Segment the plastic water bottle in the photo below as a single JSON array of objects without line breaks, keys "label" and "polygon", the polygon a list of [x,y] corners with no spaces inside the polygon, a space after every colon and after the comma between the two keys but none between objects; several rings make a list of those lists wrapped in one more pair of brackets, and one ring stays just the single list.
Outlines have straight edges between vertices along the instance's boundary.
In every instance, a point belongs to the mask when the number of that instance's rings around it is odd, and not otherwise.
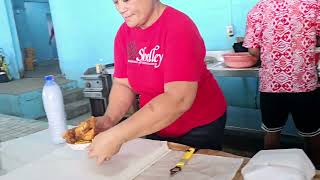
[{"label": "plastic water bottle", "polygon": [[49,129],[53,143],[57,144],[64,143],[65,141],[62,137],[67,128],[66,123],[66,117],[64,107],[63,96],[60,88],[58,84],[54,81],[54,77],[51,75],[47,76],[45,76],[45,84],[43,88],[42,95],[43,103],[45,111],[47,116],[49,127]]}]

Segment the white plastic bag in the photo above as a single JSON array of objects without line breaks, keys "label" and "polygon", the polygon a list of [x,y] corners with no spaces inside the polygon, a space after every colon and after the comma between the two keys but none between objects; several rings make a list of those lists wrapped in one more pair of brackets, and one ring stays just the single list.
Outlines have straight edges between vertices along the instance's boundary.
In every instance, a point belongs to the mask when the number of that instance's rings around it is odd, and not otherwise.
[{"label": "white plastic bag", "polygon": [[314,177],[315,173],[315,168],[312,163],[303,150],[299,149],[280,149],[278,150],[264,150],[257,153],[248,163],[241,171],[244,178],[244,180],[271,180],[269,179],[276,180],[310,180]]}]

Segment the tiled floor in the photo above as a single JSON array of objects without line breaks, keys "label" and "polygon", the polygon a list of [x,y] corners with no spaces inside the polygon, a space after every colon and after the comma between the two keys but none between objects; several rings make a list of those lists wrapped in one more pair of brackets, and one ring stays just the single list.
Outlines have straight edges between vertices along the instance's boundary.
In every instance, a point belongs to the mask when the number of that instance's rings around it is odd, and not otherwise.
[{"label": "tiled floor", "polygon": [[28,135],[29,134],[46,129],[48,126],[46,122],[39,121],[26,119],[17,117],[0,114],[0,142],[3,142],[12,139]]},{"label": "tiled floor", "polygon": [[[9,140],[28,135],[48,128],[48,126],[47,119],[36,120],[28,119],[0,114],[0,142],[8,141]],[[90,117],[90,114],[85,114],[83,115],[78,117],[71,120],[68,120],[67,123],[69,125],[76,125],[80,122]]]}]

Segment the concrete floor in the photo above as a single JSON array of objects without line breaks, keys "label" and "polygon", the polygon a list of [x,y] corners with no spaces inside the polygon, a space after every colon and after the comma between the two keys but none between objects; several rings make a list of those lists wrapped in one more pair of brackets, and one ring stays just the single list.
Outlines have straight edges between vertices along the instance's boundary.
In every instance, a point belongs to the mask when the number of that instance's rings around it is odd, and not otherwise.
[{"label": "concrete floor", "polygon": [[0,114],[0,142],[2,142],[10,140],[28,135],[45,129],[48,127],[47,123],[34,120],[21,118],[19,117],[11,116]]},{"label": "concrete floor", "polygon": [[61,71],[59,65],[59,61],[57,60],[46,60],[48,61],[44,61],[36,63],[35,64],[35,70],[33,71],[25,71],[24,76],[24,78],[41,78],[48,74],[57,76],[61,76]]},{"label": "concrete floor", "polygon": [[[23,78],[23,79],[11,81],[6,83],[0,83],[0,94],[13,95],[18,95],[24,93],[33,91],[38,90],[43,88],[44,82],[43,78]],[[65,79],[61,77],[56,77],[55,79],[58,84],[66,84],[72,81]]]}]

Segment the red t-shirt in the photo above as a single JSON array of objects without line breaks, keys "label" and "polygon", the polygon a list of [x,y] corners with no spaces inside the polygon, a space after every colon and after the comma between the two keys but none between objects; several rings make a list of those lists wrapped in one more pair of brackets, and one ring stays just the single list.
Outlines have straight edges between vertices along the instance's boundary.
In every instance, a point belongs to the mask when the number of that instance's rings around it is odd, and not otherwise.
[{"label": "red t-shirt", "polygon": [[170,137],[177,137],[185,134],[193,128],[208,124],[216,120],[224,114],[226,110],[226,102],[222,92],[213,76],[207,69],[204,61],[205,53],[205,46],[202,38],[197,28],[193,22],[188,16],[177,10],[168,6],[156,22],[146,29],[134,28],[130,28],[124,23],[120,28],[116,36],[114,52],[115,58],[115,70],[114,77],[121,78],[127,78],[131,86],[136,93],[140,95],[140,106],[142,107],[155,97],[163,93],[165,83],[177,81],[181,81],[198,82],[198,88],[196,97],[192,107],[173,123],[157,133],[161,136]]}]

